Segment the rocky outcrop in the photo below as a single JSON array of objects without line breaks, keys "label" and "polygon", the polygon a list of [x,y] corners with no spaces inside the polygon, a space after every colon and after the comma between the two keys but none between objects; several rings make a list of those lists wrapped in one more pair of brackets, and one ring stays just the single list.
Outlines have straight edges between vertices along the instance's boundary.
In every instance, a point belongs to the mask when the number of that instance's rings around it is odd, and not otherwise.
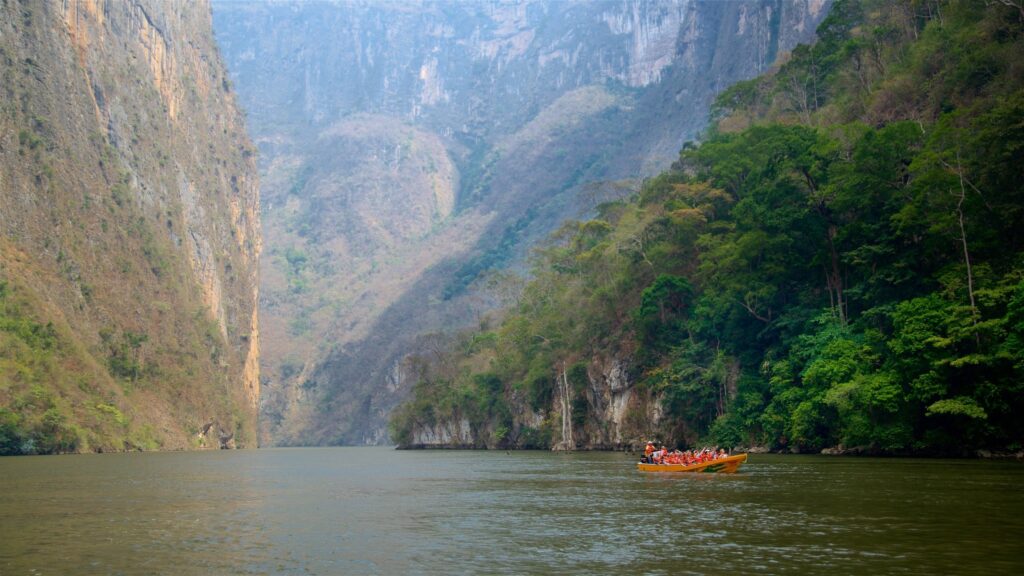
[{"label": "rocky outcrop", "polygon": [[207,422],[196,435],[196,442],[199,448],[205,448],[234,449],[237,447],[235,442],[234,433],[230,428],[226,429],[222,427],[216,422]]},{"label": "rocky outcrop", "polygon": [[[475,427],[467,418],[439,419],[413,427],[410,440],[398,446],[404,449],[442,448],[465,448],[548,447],[556,451],[597,450],[628,450],[642,447],[646,439],[662,437],[665,431],[661,429],[663,413],[660,398],[638,387],[629,374],[630,359],[626,353],[617,356],[593,358],[570,368],[568,363],[560,363],[555,373],[555,394],[549,407],[538,414],[515,394],[510,398],[513,420],[511,428],[501,435],[495,434],[495,422],[478,423]],[[583,377],[582,387],[572,379]],[[585,413],[575,414],[578,409],[586,409]]]},{"label": "rocky outcrop", "polygon": [[[0,409],[14,412],[19,432],[31,437],[59,428],[60,450],[197,447],[197,432],[213,420],[239,445],[253,447],[260,390],[259,366],[258,261],[261,248],[260,211],[255,154],[212,35],[209,2],[62,0],[17,0],[0,4],[0,91],[0,249],[0,284],[7,284],[4,311],[27,323],[53,327],[54,345],[38,349],[36,341],[0,329],[0,348],[11,351],[12,363],[0,363]],[[25,404],[29,397],[44,396],[46,401]]]},{"label": "rocky outcrop", "polygon": [[472,432],[469,421],[464,419],[453,422],[439,423],[432,426],[425,426],[415,432],[411,444],[405,448],[415,449],[432,448],[472,448],[479,447],[477,440]]},{"label": "rocky outcrop", "polygon": [[[419,336],[474,323],[497,302],[479,290],[487,270],[521,266],[532,245],[568,218],[585,217],[597,203],[630,194],[642,177],[666,168],[705,125],[713,95],[735,81],[757,75],[798,42],[810,40],[829,3],[823,0],[710,2],[691,0],[572,2],[521,0],[477,2],[214,3],[217,34],[261,150],[267,243],[262,306],[265,375],[264,430],[267,442],[286,444],[363,443],[382,440],[387,415],[413,384],[389,385],[390,368],[418,349]],[[620,418],[635,401],[625,390],[607,401]],[[611,432],[602,442],[618,442]]]}]

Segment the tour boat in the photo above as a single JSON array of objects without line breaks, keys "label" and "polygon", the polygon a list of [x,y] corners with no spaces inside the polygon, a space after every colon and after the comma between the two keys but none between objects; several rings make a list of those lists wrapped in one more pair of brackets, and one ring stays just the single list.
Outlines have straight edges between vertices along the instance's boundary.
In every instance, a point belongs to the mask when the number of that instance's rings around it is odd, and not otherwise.
[{"label": "tour boat", "polygon": [[715,472],[728,473],[735,473],[741,464],[747,460],[747,454],[745,453],[689,465],[679,464],[659,464],[637,463],[637,470],[648,472],[698,472],[711,473]]}]

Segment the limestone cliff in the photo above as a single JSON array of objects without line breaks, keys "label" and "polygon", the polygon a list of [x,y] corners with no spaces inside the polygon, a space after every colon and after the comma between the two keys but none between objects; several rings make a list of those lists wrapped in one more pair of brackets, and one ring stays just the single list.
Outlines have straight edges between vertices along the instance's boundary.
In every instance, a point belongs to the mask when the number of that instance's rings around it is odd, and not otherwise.
[{"label": "limestone cliff", "polygon": [[808,41],[829,7],[827,0],[715,2],[688,0],[421,2],[214,2],[215,27],[262,155],[264,218],[268,242],[261,308],[265,324],[265,373],[264,432],[268,442],[283,444],[384,442],[386,415],[412,386],[400,366],[424,334],[474,323],[497,302],[481,289],[490,270],[520,266],[532,245],[567,218],[582,217],[598,203],[633,193],[640,179],[666,167],[706,123],[711,98],[730,83],[759,74],[799,41]]},{"label": "limestone cliff", "polygon": [[[496,433],[494,422],[475,425],[465,416],[456,419],[438,418],[431,422],[420,422],[412,428],[410,438],[399,440],[399,447],[405,449],[454,448],[508,448],[506,435],[512,435],[520,441],[519,447],[532,448],[549,447],[554,450],[602,450],[631,449],[652,433],[662,417],[662,404],[655,395],[637,386],[630,376],[629,361],[623,357],[608,357],[598,356],[578,365],[583,368],[577,372],[565,364],[557,366],[555,372],[556,384],[550,406],[544,406],[539,412],[519,397],[512,407],[511,428],[504,434]],[[574,414],[579,401],[586,400],[587,413],[585,417]],[[530,433],[543,435],[546,440],[535,445],[531,443]]]},{"label": "limestone cliff", "polygon": [[0,441],[5,452],[35,452],[205,447],[254,445],[259,386],[258,261],[261,243],[256,157],[213,38],[209,3],[148,0],[13,0],[0,4]]}]

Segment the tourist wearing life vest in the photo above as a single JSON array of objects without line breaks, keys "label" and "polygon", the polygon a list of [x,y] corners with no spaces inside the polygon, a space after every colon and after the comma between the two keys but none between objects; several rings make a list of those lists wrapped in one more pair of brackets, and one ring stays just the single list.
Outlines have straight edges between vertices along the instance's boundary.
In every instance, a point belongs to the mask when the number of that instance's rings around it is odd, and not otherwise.
[{"label": "tourist wearing life vest", "polygon": [[705,447],[699,450],[692,449],[684,451],[670,449],[666,446],[657,447],[653,441],[648,441],[645,446],[641,462],[653,464],[677,465],[692,466],[711,462],[729,457],[728,452],[724,449],[716,447]]},{"label": "tourist wearing life vest", "polygon": [[652,441],[648,441],[644,450],[643,462],[651,462],[652,455],[655,451],[655,447]]}]

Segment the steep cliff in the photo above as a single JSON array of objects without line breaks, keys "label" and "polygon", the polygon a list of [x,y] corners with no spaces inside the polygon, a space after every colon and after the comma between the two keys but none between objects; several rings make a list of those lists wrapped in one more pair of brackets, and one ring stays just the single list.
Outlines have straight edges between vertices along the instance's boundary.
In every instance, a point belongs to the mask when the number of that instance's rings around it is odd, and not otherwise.
[{"label": "steep cliff", "polygon": [[402,359],[419,349],[420,335],[473,323],[497,303],[480,289],[491,270],[520,265],[532,245],[566,218],[584,215],[599,202],[635,193],[640,179],[669,165],[681,145],[705,125],[712,96],[725,86],[763,71],[783,51],[810,37],[829,4],[822,0],[737,2],[660,1],[522,2],[366,2],[280,3],[214,2],[215,28],[262,153],[264,217],[268,242],[262,301],[265,343],[265,432],[270,443],[357,443],[385,441],[385,415],[411,388]]},{"label": "steep cliff", "polygon": [[498,359],[495,349],[487,345],[471,350],[456,343],[447,353],[438,357],[418,356],[410,359],[410,368],[416,371],[420,381],[411,401],[399,407],[393,414],[392,440],[405,449],[440,448],[514,448],[568,450],[609,450],[634,448],[644,439],[663,434],[664,409],[661,395],[640,384],[636,376],[634,350],[599,350],[576,362],[556,361],[544,371],[526,376],[544,380],[545,393],[532,398],[537,381],[520,382],[511,386],[512,392],[491,372],[472,374],[470,388],[460,400],[438,395],[439,382],[450,382],[458,388],[467,374],[493,368]]},{"label": "steep cliff", "polygon": [[259,389],[258,261],[261,239],[255,155],[213,38],[209,2],[67,0],[59,1],[11,1],[0,3],[0,351],[0,442],[4,453],[205,447],[254,445]]}]

